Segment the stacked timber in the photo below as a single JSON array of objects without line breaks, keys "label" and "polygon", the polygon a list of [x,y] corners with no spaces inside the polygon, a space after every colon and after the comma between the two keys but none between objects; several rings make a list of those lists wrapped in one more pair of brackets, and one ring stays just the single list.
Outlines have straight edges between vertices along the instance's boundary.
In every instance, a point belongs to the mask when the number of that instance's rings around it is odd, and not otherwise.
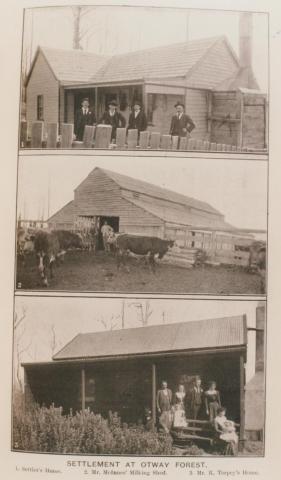
[{"label": "stacked timber", "polygon": [[204,264],[206,260],[206,253],[202,249],[192,248],[182,248],[175,246],[169,251],[168,251],[160,262],[168,264],[175,266],[178,266],[184,268],[192,268],[196,266]]}]

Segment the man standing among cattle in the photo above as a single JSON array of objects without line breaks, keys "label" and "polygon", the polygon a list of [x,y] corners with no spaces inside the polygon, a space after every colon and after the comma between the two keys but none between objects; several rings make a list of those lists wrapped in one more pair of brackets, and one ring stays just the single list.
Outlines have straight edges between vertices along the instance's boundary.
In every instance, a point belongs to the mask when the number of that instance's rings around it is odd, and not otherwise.
[{"label": "man standing among cattle", "polygon": [[86,125],[88,125],[92,126],[96,123],[96,119],[95,114],[89,107],[89,100],[88,98],[84,98],[82,102],[81,108],[77,111],[75,118],[74,132],[78,141],[82,141],[83,140],[84,130]]},{"label": "man standing among cattle", "polygon": [[110,250],[110,242],[108,241],[110,237],[114,234],[114,232],[113,228],[109,225],[107,221],[105,220],[101,228],[101,231],[103,240],[103,244],[105,252],[109,252]]},{"label": "man standing among cattle", "polygon": [[170,131],[170,135],[174,136],[178,136],[180,141],[180,137],[187,137],[195,127],[195,125],[193,121],[184,111],[185,108],[183,103],[179,102],[178,101],[175,105],[176,110],[176,114],[172,117]]}]

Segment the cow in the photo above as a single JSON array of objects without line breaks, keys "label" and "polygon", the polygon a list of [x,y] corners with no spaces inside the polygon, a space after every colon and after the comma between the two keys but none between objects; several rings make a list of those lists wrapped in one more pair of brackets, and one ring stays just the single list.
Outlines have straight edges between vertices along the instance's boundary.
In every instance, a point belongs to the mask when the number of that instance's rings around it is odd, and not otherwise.
[{"label": "cow", "polygon": [[260,277],[260,285],[261,293],[264,294],[266,290],[266,246],[265,242],[260,241],[256,241],[252,243],[249,249],[250,254],[249,257],[249,270],[254,273],[258,273]]},{"label": "cow", "polygon": [[48,268],[50,272],[50,278],[53,278],[53,268],[55,263],[59,263],[64,260],[64,257],[67,250],[81,248],[81,240],[78,235],[72,232],[61,230],[56,230],[51,232],[41,231],[36,232],[34,239],[34,250],[38,257],[38,269],[42,279],[44,286],[48,286]]},{"label": "cow", "polygon": [[26,254],[33,253],[34,251],[34,233],[25,228],[19,227],[17,230],[17,245],[16,247],[18,262],[21,262],[24,267],[25,264],[25,260]]},{"label": "cow", "polygon": [[125,265],[125,258],[128,254],[129,251],[132,254],[146,256],[149,265],[152,271],[155,272],[155,256],[157,255],[159,259],[162,259],[169,249],[174,245],[174,241],[161,239],[157,237],[143,236],[139,235],[125,234],[120,234],[116,239],[117,266],[118,270],[122,264]]}]

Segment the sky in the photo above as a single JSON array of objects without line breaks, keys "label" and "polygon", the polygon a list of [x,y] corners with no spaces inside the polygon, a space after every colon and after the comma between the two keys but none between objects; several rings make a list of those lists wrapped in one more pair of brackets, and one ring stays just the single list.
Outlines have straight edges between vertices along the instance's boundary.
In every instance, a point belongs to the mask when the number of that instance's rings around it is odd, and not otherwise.
[{"label": "sky", "polygon": [[[83,50],[104,55],[113,55],[148,48],[191,40],[226,35],[237,55],[239,51],[239,13],[228,11],[167,8],[113,6],[109,7],[97,6],[88,9],[82,20],[81,27],[81,32],[87,32],[81,41]],[[24,65],[29,65],[38,45],[48,47],[71,49],[73,44],[73,11],[71,7],[51,7],[47,8],[26,9],[23,54]],[[253,70],[262,91],[267,91],[268,83],[268,34],[267,15],[263,13],[253,13]]]},{"label": "sky", "polygon": [[[24,351],[21,356],[21,362],[48,361],[52,360],[52,328],[55,332],[56,344],[53,354],[57,352],[77,334],[82,333],[108,330],[112,326],[116,329],[121,329],[121,320],[122,300],[113,298],[45,297],[26,297],[15,297],[15,311],[19,318],[25,311],[25,318],[15,335],[15,339],[20,338],[20,346]],[[207,300],[165,299],[149,299],[149,310],[151,314],[148,321],[149,325],[163,324],[163,319],[166,324],[232,316],[247,314],[247,327],[256,327],[256,313],[257,301],[239,300]],[[140,311],[137,305],[142,304],[144,309],[146,300],[130,298],[125,300],[124,309],[124,318],[125,328],[142,327],[140,320]],[[246,369],[247,382],[254,375],[255,361],[255,333],[251,331],[248,335],[248,357]]]},{"label": "sky", "polygon": [[[163,187],[208,203],[225,215],[225,220],[237,228],[266,229],[267,225],[267,163],[262,161],[253,161],[220,159],[152,157],[92,156],[51,155],[37,156],[20,156],[18,186],[18,214],[21,218],[30,220],[48,218],[48,208],[50,216],[74,198],[74,190],[89,173],[97,166],[149,182],[158,186]],[[48,206],[48,191],[49,193],[49,209]]]}]

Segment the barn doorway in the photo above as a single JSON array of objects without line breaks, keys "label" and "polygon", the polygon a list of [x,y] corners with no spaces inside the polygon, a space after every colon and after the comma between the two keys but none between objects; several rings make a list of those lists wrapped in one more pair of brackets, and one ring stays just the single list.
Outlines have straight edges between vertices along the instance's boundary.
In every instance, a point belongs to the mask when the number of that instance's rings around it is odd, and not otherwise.
[{"label": "barn doorway", "polygon": [[119,232],[119,222],[120,218],[119,217],[111,216],[101,216],[99,217],[98,226],[99,224],[98,233],[98,239],[97,246],[98,250],[104,250],[103,240],[102,236],[101,229],[105,222],[113,228],[115,234]]}]

